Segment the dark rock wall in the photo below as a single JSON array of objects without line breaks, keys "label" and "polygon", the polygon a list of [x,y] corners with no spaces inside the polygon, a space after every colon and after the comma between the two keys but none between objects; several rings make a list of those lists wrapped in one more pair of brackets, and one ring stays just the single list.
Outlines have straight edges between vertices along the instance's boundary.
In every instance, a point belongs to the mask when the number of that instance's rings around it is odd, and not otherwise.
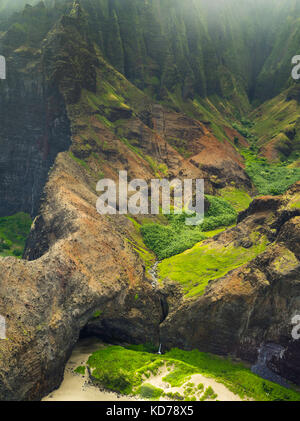
[{"label": "dark rock wall", "polygon": [[1,127],[0,140],[0,216],[7,215],[22,211],[29,213],[34,217],[37,212],[41,194],[47,178],[49,170],[53,164],[57,153],[67,149],[70,144],[70,133],[69,122],[62,97],[58,92],[48,93],[41,69],[41,58],[38,52],[26,51],[22,52],[14,52],[7,58],[7,80],[1,82],[0,93],[0,123]]}]

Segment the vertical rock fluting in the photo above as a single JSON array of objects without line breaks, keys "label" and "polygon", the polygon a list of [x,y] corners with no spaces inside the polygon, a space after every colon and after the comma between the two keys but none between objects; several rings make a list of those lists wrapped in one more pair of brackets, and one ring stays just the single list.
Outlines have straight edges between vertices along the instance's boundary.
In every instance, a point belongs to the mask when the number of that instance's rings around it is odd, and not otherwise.
[{"label": "vertical rock fluting", "polygon": [[6,50],[8,54],[7,59],[7,81],[1,81],[0,94],[0,119],[1,123],[0,144],[0,215],[8,215],[23,211],[35,216],[37,212],[42,191],[48,176],[49,170],[53,164],[58,153],[68,148],[70,144],[70,127],[63,99],[58,90],[49,91],[42,70],[42,59],[40,51],[29,48],[22,48],[12,51]]}]

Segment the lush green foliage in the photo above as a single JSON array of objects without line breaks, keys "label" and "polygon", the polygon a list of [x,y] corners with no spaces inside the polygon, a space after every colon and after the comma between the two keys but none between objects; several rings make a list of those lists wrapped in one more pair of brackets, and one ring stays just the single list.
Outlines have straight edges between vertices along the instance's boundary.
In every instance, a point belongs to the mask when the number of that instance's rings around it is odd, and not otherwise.
[{"label": "lush green foliage", "polygon": [[234,187],[227,187],[225,188],[220,190],[219,192],[221,196],[222,197],[230,203],[237,212],[239,212],[248,208],[252,200],[248,193],[243,190],[238,189]]},{"label": "lush green foliage", "polygon": [[73,371],[78,374],[85,375],[86,369],[86,367],[84,366],[79,366]]},{"label": "lush green foliage", "polygon": [[252,127],[248,124],[245,124],[245,123],[241,125],[235,122],[232,125],[232,127],[238,131],[242,136],[250,140],[253,139],[253,135],[250,129],[248,128]]},{"label": "lush green foliage", "polygon": [[[137,350],[128,349],[118,346],[108,346],[97,351],[89,357],[88,364],[92,370],[92,375],[95,381],[107,388],[125,394],[140,394],[148,399],[157,399],[162,395],[162,391],[148,384],[143,380],[153,374],[157,374],[160,367],[166,365],[170,370],[169,374],[163,378],[163,381],[169,383],[171,387],[178,387],[188,381],[191,375],[199,373],[213,378],[222,383],[230,390],[244,399],[251,398],[256,400],[291,401],[300,401],[300,394],[291,389],[287,389],[269,381],[263,379],[254,374],[245,366],[241,363],[235,363],[230,360],[204,353],[197,350],[189,351],[174,349],[163,355],[153,354]],[[195,385],[187,383],[185,389],[185,394],[190,396],[195,391],[203,392],[203,384]],[[201,400],[217,398],[212,388],[207,388],[202,396]],[[177,398],[172,393],[172,399]],[[180,395],[177,399],[183,399]]]},{"label": "lush green foliage", "polygon": [[230,271],[241,266],[254,258],[265,250],[267,242],[266,238],[254,232],[251,236],[253,246],[247,249],[240,246],[236,247],[233,243],[226,247],[220,245],[216,247],[210,244],[205,245],[197,244],[192,249],[188,250],[181,254],[169,258],[160,263],[158,267],[159,276],[161,280],[168,279],[175,281],[181,284],[187,296],[202,295],[208,283],[223,276]]},{"label": "lush green foliage", "polygon": [[213,400],[217,398],[217,394],[214,391],[210,385],[205,391],[203,395],[200,399],[202,401],[209,400],[207,399],[212,400]]},{"label": "lush green foliage", "polygon": [[90,356],[88,360],[88,364],[93,370],[91,375],[105,387],[112,390],[126,394],[133,393],[134,389],[142,384],[142,378],[143,374],[148,373],[148,374],[157,372],[158,368],[164,363],[154,354],[126,349],[119,346],[113,346],[101,349]]},{"label": "lush green foliage", "polygon": [[0,255],[5,256],[14,255],[12,256],[21,257],[24,251],[25,243],[30,231],[32,221],[29,215],[24,213],[18,213],[12,216],[4,217],[0,217]]},{"label": "lush green foliage", "polygon": [[163,394],[163,390],[156,387],[150,384],[145,383],[139,387],[137,391],[137,395],[138,393],[142,398],[150,400],[159,400],[159,399]]},{"label": "lush green foliage", "polygon": [[160,260],[176,255],[183,252],[209,236],[206,232],[214,230],[220,227],[226,227],[231,225],[236,221],[237,213],[229,202],[221,198],[210,196],[205,196],[211,205],[205,216],[204,222],[199,226],[187,226],[185,222],[188,215],[184,212],[180,215],[171,214],[167,216],[170,225],[150,224],[146,224],[141,227],[141,232],[146,246],[155,252],[157,256]]},{"label": "lush green foliage", "polygon": [[210,204],[208,211],[206,212],[204,221],[200,228],[204,231],[209,231],[214,230],[220,227],[227,227],[235,223],[237,217],[237,213],[231,204],[227,200],[217,197],[210,196],[206,196]]},{"label": "lush green foliage", "polygon": [[276,164],[269,163],[266,159],[258,157],[250,151],[245,151],[244,155],[246,159],[246,171],[260,195],[279,195],[284,193],[291,185],[300,180],[300,168],[292,168],[284,164]]},{"label": "lush green foliage", "polygon": [[159,260],[164,259],[170,256],[175,255],[184,251],[205,238],[204,234],[199,230],[195,230],[182,226],[182,228],[177,230],[173,225],[167,226],[156,224],[147,224],[141,228],[145,244],[156,253]]}]

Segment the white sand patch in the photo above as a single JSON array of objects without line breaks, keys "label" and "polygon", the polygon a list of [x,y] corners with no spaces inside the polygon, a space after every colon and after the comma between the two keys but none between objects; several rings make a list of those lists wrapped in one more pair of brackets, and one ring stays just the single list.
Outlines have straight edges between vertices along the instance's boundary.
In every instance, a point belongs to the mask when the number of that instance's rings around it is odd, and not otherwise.
[{"label": "white sand patch", "polygon": [[[161,380],[171,372],[164,366],[159,370],[158,374],[147,379],[144,383],[150,384],[158,388],[163,389],[165,393],[178,393],[183,396],[184,395],[185,387],[188,383],[193,383],[197,389],[198,384],[203,384],[204,388],[202,393],[197,393],[195,394],[197,401],[201,397],[204,391],[210,386],[217,395],[216,400],[223,401],[243,401],[240,397],[232,392],[225,386],[221,383],[217,382],[215,379],[206,377],[200,374],[196,374],[191,376],[181,387],[172,387],[167,383]],[[159,399],[164,401],[169,400],[166,398]]]},{"label": "white sand patch", "polygon": [[[78,342],[66,366],[63,381],[59,388],[42,399],[42,401],[133,401],[144,400],[133,397],[129,397],[105,390],[102,390],[98,387],[91,384],[87,370],[84,375],[77,374],[73,371],[79,366],[85,366],[90,355],[94,352],[108,345],[95,338],[87,338]],[[168,367],[164,364],[159,370],[157,374],[148,378],[144,378],[144,384],[150,384],[162,390],[166,393],[178,393],[183,396],[185,391],[185,386],[189,383],[193,383],[197,389],[198,384],[202,383],[205,391],[208,387],[212,387],[213,391],[218,395],[216,399],[220,401],[240,401],[243,400],[229,390],[222,384],[211,378],[208,378],[200,374],[193,375],[180,387],[172,387],[167,383],[161,380],[172,371],[174,367]],[[198,401],[203,393],[198,392],[194,394]],[[162,397],[160,401],[167,401],[171,399]],[[193,394],[188,395],[193,397]]]},{"label": "white sand patch", "polygon": [[64,379],[59,388],[42,399],[42,401],[135,401],[140,399],[124,396],[109,391],[101,390],[97,387],[90,384],[87,369],[85,375],[81,375],[73,372],[77,367],[85,365],[90,355],[105,345],[101,341],[94,338],[89,338],[84,340],[79,341],[74,350],[65,368]]}]

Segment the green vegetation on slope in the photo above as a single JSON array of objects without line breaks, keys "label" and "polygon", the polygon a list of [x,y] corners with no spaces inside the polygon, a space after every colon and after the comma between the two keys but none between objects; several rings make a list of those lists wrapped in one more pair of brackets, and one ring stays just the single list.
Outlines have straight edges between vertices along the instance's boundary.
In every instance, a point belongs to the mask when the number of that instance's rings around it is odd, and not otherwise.
[{"label": "green vegetation on slope", "polygon": [[146,246],[153,250],[160,260],[170,257],[183,252],[209,236],[206,232],[212,231],[222,227],[227,227],[235,223],[237,216],[236,212],[229,202],[221,198],[210,196],[205,196],[211,205],[206,213],[204,221],[200,226],[186,226],[185,221],[188,214],[174,215],[175,214],[166,215],[170,225],[150,224],[146,224],[141,227],[141,232]]},{"label": "green vegetation on slope", "polygon": [[[300,394],[292,390],[287,389],[269,381],[263,379],[254,374],[241,363],[235,363],[230,360],[197,351],[199,350],[187,351],[173,349],[162,356],[144,351],[142,346],[132,346],[125,348],[118,346],[108,346],[97,351],[90,356],[87,363],[92,372],[92,377],[95,382],[106,388],[126,395],[133,394],[139,394],[149,399],[158,399],[163,395],[162,391],[148,384],[148,380],[152,375],[156,375],[161,367],[166,365],[170,372],[162,379],[172,387],[182,386],[194,374],[201,374],[213,378],[222,383],[230,390],[244,399],[250,398],[260,401],[300,401]],[[216,398],[213,390],[206,389],[204,399]],[[196,388],[191,384],[187,385],[187,394]],[[198,386],[201,393],[204,389]],[[171,397],[176,399],[175,394]],[[178,395],[177,399],[182,398]]]},{"label": "green vegetation on slope", "polygon": [[79,366],[73,371],[76,373],[81,375],[85,375],[86,369],[86,367],[84,366]]},{"label": "green vegetation on slope", "polygon": [[[252,181],[259,195],[279,195],[284,194],[291,185],[300,180],[300,170],[297,166],[291,165],[294,159],[298,159],[298,153],[292,151],[294,146],[289,146],[290,140],[286,134],[296,137],[296,130],[295,125],[287,125],[292,116],[289,116],[286,108],[290,109],[291,105],[286,101],[284,106],[279,102],[281,112],[275,110],[276,99],[269,102],[269,104],[262,106],[261,110],[269,106],[272,112],[266,114],[265,118],[260,117],[256,125],[252,122],[245,119],[241,121],[241,124],[233,123],[233,127],[246,137],[250,143],[250,148],[241,150],[246,162],[246,172]],[[286,156],[282,153],[280,162],[270,162],[265,158],[261,157],[261,149],[259,144],[268,146],[267,139],[271,138],[271,142],[278,142],[271,147],[274,149],[279,148],[277,152],[280,156],[279,150],[285,151]],[[225,195],[221,193],[223,197],[229,200],[229,196],[225,191]],[[282,122],[283,119],[289,119],[284,121]]]},{"label": "green vegetation on slope", "polygon": [[143,261],[145,265],[145,268],[148,269],[153,265],[155,261],[155,257],[146,247],[143,241],[143,239],[141,233],[141,227],[142,225],[136,221],[136,220],[129,216],[127,216],[129,220],[133,223],[133,228],[130,232],[130,238],[126,238],[128,242],[133,245],[134,249],[138,254]]},{"label": "green vegetation on slope", "polygon": [[256,188],[259,195],[280,195],[285,193],[288,188],[296,182],[300,180],[300,168],[293,168],[286,164],[272,163],[268,162],[265,158],[260,158],[252,152],[248,150],[243,153],[246,160],[246,171]]},{"label": "green vegetation on slope", "polygon": [[250,239],[253,243],[252,247],[246,249],[241,246],[237,247],[232,243],[226,247],[222,245],[215,246],[212,244],[197,244],[192,249],[188,250],[181,254],[165,260],[158,265],[160,280],[168,279],[180,283],[183,287],[185,294],[190,297],[203,294],[208,283],[223,276],[230,271],[241,266],[254,258],[265,250],[267,243],[266,238],[254,232]]},{"label": "green vegetation on slope", "polygon": [[244,210],[248,208],[252,200],[248,193],[243,190],[238,189],[234,187],[225,187],[218,192],[222,198],[228,201],[237,212],[243,211]]},{"label": "green vegetation on slope", "polygon": [[30,231],[32,221],[29,215],[24,213],[18,213],[12,216],[4,217],[0,217],[0,256],[12,256],[21,257],[24,251],[25,243]]},{"label": "green vegetation on slope", "polygon": [[137,394],[141,396],[142,398],[150,400],[159,400],[159,399],[163,394],[163,390],[156,387],[150,384],[145,383],[139,387],[137,391]]},{"label": "green vegetation on slope", "polygon": [[[299,134],[295,130],[298,123],[300,108],[299,104],[297,100],[288,100],[288,98],[298,94],[295,87],[291,87],[290,89],[263,104],[251,114],[254,124],[253,128],[258,138],[259,145],[263,145],[275,139],[280,134],[288,134],[293,141],[291,145],[292,150],[296,146],[295,143],[300,144]],[[279,147],[278,154],[281,148]]]}]

